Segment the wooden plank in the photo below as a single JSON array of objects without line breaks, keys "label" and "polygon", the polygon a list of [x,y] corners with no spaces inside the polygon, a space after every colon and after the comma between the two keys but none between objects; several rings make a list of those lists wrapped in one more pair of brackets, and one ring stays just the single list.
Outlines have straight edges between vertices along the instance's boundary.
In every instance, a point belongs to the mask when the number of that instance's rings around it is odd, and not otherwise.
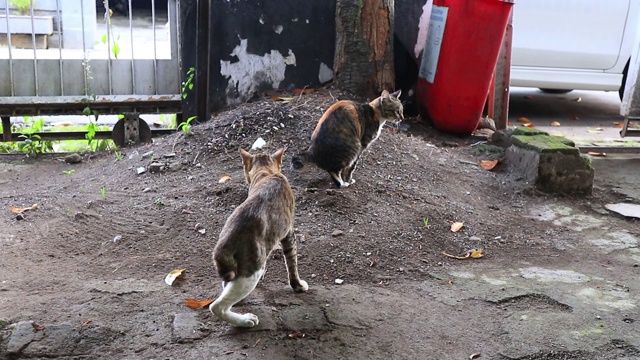
[{"label": "wooden plank", "polygon": [[[39,135],[41,140],[46,141],[76,140],[85,140],[86,131],[73,131],[69,132],[42,132],[32,134],[34,135]],[[162,136],[171,134],[177,131],[177,129],[157,129],[152,131],[151,129],[152,137]],[[94,139],[112,139],[112,131],[96,131]],[[20,137],[21,133],[12,133],[10,141],[19,141],[23,139]]]},{"label": "wooden plank", "polygon": [[12,137],[11,128],[10,117],[8,116],[2,116],[1,121],[2,119],[3,133],[3,141],[7,142],[11,141]]},{"label": "wooden plank", "polygon": [[502,46],[499,55],[497,64],[492,81],[492,87],[490,91],[489,102],[489,116],[494,120],[497,130],[506,129],[508,121],[509,95],[510,70],[511,62],[512,28],[513,9],[512,11],[507,26]]}]

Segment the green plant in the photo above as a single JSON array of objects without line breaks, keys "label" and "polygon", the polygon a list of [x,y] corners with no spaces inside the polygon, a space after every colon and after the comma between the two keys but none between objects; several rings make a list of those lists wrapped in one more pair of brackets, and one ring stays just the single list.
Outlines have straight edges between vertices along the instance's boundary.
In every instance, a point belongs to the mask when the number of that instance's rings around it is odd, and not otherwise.
[{"label": "green plant", "polygon": [[118,160],[116,161],[122,160],[122,156],[123,156],[121,152],[115,151],[116,160]]},{"label": "green plant", "polygon": [[17,147],[20,152],[31,155],[37,155],[42,153],[51,152],[53,151],[53,145],[51,141],[42,141],[40,136],[36,134],[23,134],[18,137],[22,139],[17,143]]},{"label": "green plant", "polygon": [[62,172],[67,175],[70,175],[74,173],[75,171],[75,169],[72,169],[68,170],[63,170]]},{"label": "green plant", "polygon": [[106,189],[103,185],[103,188],[102,186],[100,190],[101,196],[104,200],[106,197]]},{"label": "green plant", "polygon": [[429,221],[429,219],[428,218],[424,218],[423,221],[423,226],[426,228],[430,228]]},{"label": "green plant", "polygon": [[181,94],[183,99],[186,99],[188,95],[187,91],[193,89],[194,85],[193,80],[195,76],[195,69],[194,67],[190,67],[186,74],[186,80],[182,83],[181,90]]},{"label": "green plant", "polygon": [[105,9],[104,20],[107,27],[107,32],[103,34],[100,40],[102,44],[110,45],[111,52],[117,60],[119,54],[121,50],[119,45],[118,40],[120,40],[120,33],[114,33],[114,29],[118,30],[111,22],[111,18],[113,14],[113,10],[109,9],[104,2]]},{"label": "green plant", "polygon": [[198,117],[196,116],[191,116],[185,121],[181,122],[178,126],[178,128],[182,130],[185,134],[190,134],[191,132],[191,127],[190,123]]},{"label": "green plant", "polygon": [[154,200],[154,204],[161,206],[164,206],[165,205],[162,199],[162,198],[159,197]]},{"label": "green plant", "polygon": [[12,7],[16,8],[19,14],[22,15],[30,15],[31,13],[31,5],[32,1],[30,0],[11,0],[9,3],[11,7]]}]

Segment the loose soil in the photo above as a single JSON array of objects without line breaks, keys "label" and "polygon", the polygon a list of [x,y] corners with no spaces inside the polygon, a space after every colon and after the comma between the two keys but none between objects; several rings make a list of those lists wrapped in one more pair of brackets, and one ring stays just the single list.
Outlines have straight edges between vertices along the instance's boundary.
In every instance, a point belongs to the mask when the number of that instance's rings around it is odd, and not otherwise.
[{"label": "loose soil", "polygon": [[[530,217],[533,209],[563,205],[581,214],[599,215],[603,204],[620,201],[622,196],[597,181],[593,196],[577,198],[552,196],[535,192],[504,163],[487,172],[477,162],[490,156],[475,151],[478,138],[445,135],[411,117],[398,128],[388,127],[363,157],[354,175],[357,182],[348,188],[336,189],[327,174],[310,164],[297,171],[288,166],[292,154],[308,147],[309,135],[329,104],[350,97],[331,88],[299,96],[287,102],[264,98],[215,115],[211,121],[194,126],[192,136],[179,133],[154,140],[153,144],[123,149],[119,160],[113,152],[85,155],[83,163],[70,165],[58,155],[29,159],[18,155],[0,157],[0,326],[0,358],[161,359],[469,359],[475,352],[488,359],[638,359],[638,344],[626,339],[607,340],[596,347],[589,338],[570,347],[538,328],[536,342],[528,342],[525,333],[505,325],[507,318],[525,312],[534,319],[551,313],[559,323],[573,311],[566,297],[544,295],[542,288],[511,294],[509,284],[490,288],[485,283],[452,274],[541,266],[584,271],[595,266],[614,268],[620,264],[606,254],[580,247],[584,233],[569,226],[553,226]],[[221,227],[234,208],[244,200],[247,191],[238,148],[249,149],[259,136],[266,140],[265,153],[286,146],[284,171],[296,196],[296,233],[301,277],[311,285],[308,293],[296,294],[287,286],[285,263],[279,251],[272,255],[264,281],[237,309],[258,314],[262,323],[252,330],[238,330],[212,316],[207,309],[196,310],[185,307],[185,298],[214,299],[221,288],[210,256]],[[33,321],[43,333],[60,324],[70,324],[76,334],[74,347],[63,349],[53,343],[36,350],[32,343],[16,353],[6,352],[19,321]],[[609,226],[640,234],[639,222],[603,214]],[[480,247],[486,254],[484,258],[460,260],[445,257],[442,252],[459,255]],[[175,315],[195,316],[198,325],[182,334]],[[185,276],[172,286],[165,285],[164,276],[174,269],[186,269]],[[629,335],[637,331],[637,306],[626,310]],[[137,174],[137,169],[157,162],[165,165],[159,172]],[[19,221],[10,206],[24,207],[39,204]],[[626,263],[623,272],[637,278],[638,268]],[[453,222],[465,223],[459,232],[450,231]],[[218,181],[226,173],[231,179],[225,182]]]}]

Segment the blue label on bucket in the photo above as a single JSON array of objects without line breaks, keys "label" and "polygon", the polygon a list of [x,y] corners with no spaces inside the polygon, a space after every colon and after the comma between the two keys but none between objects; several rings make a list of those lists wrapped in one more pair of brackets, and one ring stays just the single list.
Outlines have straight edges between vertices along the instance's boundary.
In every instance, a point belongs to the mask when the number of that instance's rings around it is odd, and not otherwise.
[{"label": "blue label on bucket", "polygon": [[445,28],[448,11],[447,7],[434,5],[431,14],[428,29],[427,37],[422,57],[419,76],[430,83],[433,83],[435,78],[441,46]]}]

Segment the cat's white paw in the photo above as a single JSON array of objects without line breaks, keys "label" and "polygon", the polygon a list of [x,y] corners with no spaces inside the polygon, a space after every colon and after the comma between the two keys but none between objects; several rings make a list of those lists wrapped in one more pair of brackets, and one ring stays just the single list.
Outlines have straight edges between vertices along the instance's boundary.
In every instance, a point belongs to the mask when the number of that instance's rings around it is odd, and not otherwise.
[{"label": "cat's white paw", "polygon": [[349,184],[353,184],[357,181],[356,180],[352,178],[349,183]]},{"label": "cat's white paw", "polygon": [[303,280],[300,280],[300,287],[298,291],[301,292],[303,292],[309,290],[309,284],[307,284],[307,282]]},{"label": "cat's white paw", "polygon": [[258,317],[255,315],[251,313],[247,313],[245,314],[239,315],[238,319],[238,323],[233,324],[238,327],[243,327],[250,328],[255,326],[258,325],[259,321]]}]

